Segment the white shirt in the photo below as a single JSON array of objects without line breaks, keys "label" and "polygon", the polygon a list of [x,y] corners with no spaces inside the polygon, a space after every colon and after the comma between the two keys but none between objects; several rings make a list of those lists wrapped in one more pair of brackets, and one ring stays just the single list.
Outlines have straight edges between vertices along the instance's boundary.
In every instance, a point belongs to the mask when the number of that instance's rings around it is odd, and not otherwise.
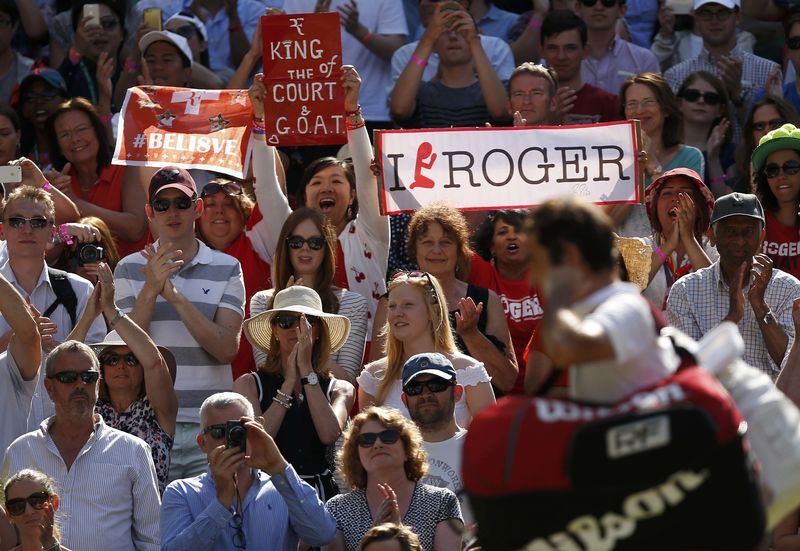
[{"label": "white shirt", "polygon": [[614,353],[613,359],[571,365],[569,376],[569,395],[573,399],[606,404],[615,402],[632,393],[654,384],[673,373],[681,363],[669,339],[658,335],[653,314],[646,300],[640,296],[639,289],[634,284],[617,282],[599,290],[572,306],[570,310],[583,320],[583,327],[595,326],[597,333],[602,333],[610,339]]},{"label": "white shirt", "polygon": [[45,420],[37,430],[25,434],[14,441],[6,452],[2,472],[3,478],[24,468],[33,468],[46,474],[56,482],[60,499],[61,541],[69,549],[92,551],[108,550],[121,551],[160,551],[159,521],[160,505],[155,468],[151,456],[150,448],[143,440],[107,426],[99,415],[95,415],[94,431],[68,469],[49,433],[54,417]]},{"label": "white shirt", "polygon": [[[343,62],[354,66],[361,76],[362,82],[359,99],[365,121],[390,121],[386,90],[389,86],[389,77],[390,73],[389,62],[380,58],[342,27],[341,31],[342,53]],[[364,25],[374,35],[409,35],[402,3],[397,0],[369,0],[358,2],[359,23]],[[287,14],[310,13],[315,12],[316,0],[285,0],[283,8]],[[350,0],[332,0],[328,11],[334,12],[338,11],[338,7],[347,5]]]},{"label": "white shirt", "polygon": [[450,438],[440,442],[431,442],[423,440],[423,445],[428,457],[428,473],[420,482],[433,486],[448,488],[454,492],[458,498],[461,506],[461,512],[466,527],[475,521],[466,496],[462,491],[463,487],[462,474],[462,452],[467,432],[464,428],[460,430]]},{"label": "white shirt", "polygon": [[31,405],[31,400],[36,387],[37,377],[29,381],[24,381],[12,354],[7,351],[0,354],[0,450],[5,450],[11,442],[21,435],[26,432],[26,421]]}]

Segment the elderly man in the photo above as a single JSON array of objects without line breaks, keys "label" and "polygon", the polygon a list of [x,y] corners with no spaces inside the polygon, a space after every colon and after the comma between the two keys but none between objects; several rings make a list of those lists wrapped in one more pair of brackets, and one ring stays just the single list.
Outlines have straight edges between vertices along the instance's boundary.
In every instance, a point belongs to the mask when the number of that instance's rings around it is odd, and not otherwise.
[{"label": "elderly man", "polygon": [[[259,423],[252,422],[253,410],[249,400],[236,393],[226,392],[212,395],[205,400],[200,409],[201,429],[196,442],[208,459],[207,472],[197,477],[173,481],[165,491],[161,519],[163,550],[204,549],[216,551],[243,549],[296,550],[300,539],[311,546],[322,546],[333,540],[336,528],[334,519],[325,509],[313,488],[301,480],[291,465],[284,459],[273,440]],[[246,421],[243,426],[231,426],[229,422]],[[234,430],[239,431],[237,440]],[[228,445],[233,440],[236,446]]]},{"label": "elderly man", "polygon": [[736,323],[745,343],[744,359],[749,364],[760,369],[775,379],[787,357],[794,337],[792,314],[793,299],[800,297],[800,281],[789,274],[773,268],[771,259],[759,253],[765,234],[765,221],[763,207],[755,195],[734,193],[719,198],[715,203],[711,219],[711,225],[720,259],[712,265],[685,276],[673,284],[668,298],[666,315],[669,323],[698,340],[708,331],[724,320]]},{"label": "elderly man", "polygon": [[[45,370],[45,387],[55,406],[55,415],[43,421],[39,429],[21,436],[12,443],[6,452],[2,473],[4,478],[24,468],[34,468],[53,478],[59,488],[62,543],[71,549],[130,551],[159,551],[159,498],[155,469],[148,446],[141,439],[109,427],[94,410],[98,397],[99,364],[91,348],[77,341],[66,341],[54,349],[47,358]],[[118,311],[115,317],[111,311],[112,325],[132,322]]]}]

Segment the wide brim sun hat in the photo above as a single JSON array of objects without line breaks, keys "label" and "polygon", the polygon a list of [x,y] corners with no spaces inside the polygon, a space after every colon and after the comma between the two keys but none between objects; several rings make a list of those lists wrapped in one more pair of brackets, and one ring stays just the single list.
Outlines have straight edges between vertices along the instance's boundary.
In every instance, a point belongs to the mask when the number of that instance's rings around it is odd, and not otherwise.
[{"label": "wide brim sun hat", "polygon": [[[89,344],[98,358],[104,353],[107,348],[120,346],[129,347],[129,345],[120,337],[116,331],[111,331],[105,337],[103,341]],[[174,384],[176,377],[177,364],[174,356],[170,350],[165,347],[156,345],[158,350],[165,362],[172,380]]]},{"label": "wide brim sun hat", "polygon": [[303,286],[295,285],[279,291],[274,297],[273,308],[244,321],[244,329],[245,335],[252,344],[265,352],[269,352],[271,343],[273,329],[271,321],[275,315],[285,312],[293,312],[318,317],[325,325],[328,331],[331,353],[338,350],[346,343],[350,329],[350,320],[344,316],[323,312],[320,296],[313,289]]},{"label": "wide brim sun hat", "polygon": [[691,182],[701,193],[704,199],[708,217],[710,218],[713,208],[715,202],[715,198],[711,190],[707,187],[698,173],[690,168],[680,167],[665,172],[652,182],[645,192],[645,203],[648,216],[652,221],[654,214],[652,211],[654,207],[653,202],[656,192],[673,178],[684,178]]}]

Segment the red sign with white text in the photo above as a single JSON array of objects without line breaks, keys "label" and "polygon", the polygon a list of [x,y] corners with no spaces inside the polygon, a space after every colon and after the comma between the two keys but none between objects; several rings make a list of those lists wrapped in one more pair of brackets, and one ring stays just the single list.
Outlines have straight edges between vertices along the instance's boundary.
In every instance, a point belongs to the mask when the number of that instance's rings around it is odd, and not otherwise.
[{"label": "red sign with white text", "polygon": [[344,93],[340,82],[342,61],[339,13],[315,13],[311,14],[276,15],[261,17],[264,67],[266,140],[269,144],[282,146],[340,144],[347,142],[344,113]]},{"label": "red sign with white text", "polygon": [[112,163],[122,165],[163,167],[173,165],[185,168],[205,169],[241,178],[247,171],[250,159],[252,107],[246,90],[207,90],[154,86],[128,88],[121,112],[116,145]]}]

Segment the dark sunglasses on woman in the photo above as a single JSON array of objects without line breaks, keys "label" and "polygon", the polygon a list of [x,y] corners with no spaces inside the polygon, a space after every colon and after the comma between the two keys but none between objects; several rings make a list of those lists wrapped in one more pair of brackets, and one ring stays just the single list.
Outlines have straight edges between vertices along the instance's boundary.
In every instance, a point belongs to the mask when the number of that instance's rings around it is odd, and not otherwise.
[{"label": "dark sunglasses on woman", "polygon": [[688,88],[681,93],[681,97],[685,100],[691,103],[696,103],[702,98],[705,104],[712,106],[718,105],[722,103],[722,96],[715,92],[700,92],[699,90]]},{"label": "dark sunglasses on woman", "polygon": [[110,353],[103,356],[100,360],[101,365],[115,366],[119,364],[122,359],[124,362],[127,366],[138,366],[140,363],[136,356],[131,353],[125,354],[123,355],[115,353]]},{"label": "dark sunglasses on woman", "polygon": [[796,175],[800,170],[800,161],[794,160],[787,160],[782,166],[775,163],[767,164],[764,168],[764,174],[769,179],[777,178],[782,171],[784,175],[789,176]]},{"label": "dark sunglasses on woman", "polygon": [[400,437],[400,432],[395,429],[386,429],[378,433],[370,432],[361,433],[357,437],[357,442],[360,447],[369,448],[373,446],[378,438],[380,439],[383,444],[394,444]]},{"label": "dark sunglasses on woman", "polygon": [[[292,328],[300,320],[300,315],[292,314],[278,314],[271,319],[272,323],[285,330]],[[305,315],[306,319],[311,326],[316,325],[320,323],[320,319],[318,317],[311,315]]]},{"label": "dark sunglasses on woman", "polygon": [[200,196],[204,198],[213,195],[221,191],[230,196],[242,195],[242,188],[239,183],[232,181],[227,181],[223,183],[216,183],[214,182],[206,184],[203,188]]},{"label": "dark sunglasses on woman", "polygon": [[307,243],[310,249],[316,251],[323,249],[326,243],[325,239],[322,237],[311,237],[307,239],[297,235],[293,235],[286,238],[288,246],[292,249],[299,250]]},{"label": "dark sunglasses on woman", "polygon": [[52,496],[46,492],[36,492],[25,498],[16,498],[5,501],[5,508],[11,516],[18,516],[23,514],[26,509],[26,504],[30,504],[33,509],[40,510],[44,508],[47,503],[51,500]]}]

